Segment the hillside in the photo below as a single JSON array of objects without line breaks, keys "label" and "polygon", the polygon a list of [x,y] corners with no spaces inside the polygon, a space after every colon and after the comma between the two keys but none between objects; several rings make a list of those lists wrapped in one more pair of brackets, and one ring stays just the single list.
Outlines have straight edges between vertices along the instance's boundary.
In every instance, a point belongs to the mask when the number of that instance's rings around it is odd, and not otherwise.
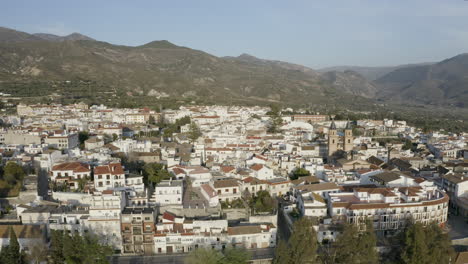
[{"label": "hillside", "polygon": [[[424,106],[467,107],[468,97],[468,55],[464,54],[433,64],[398,66],[375,81],[370,81],[358,72],[350,70],[322,72],[300,65],[280,61],[260,59],[245,53],[237,57],[217,57],[207,53],[174,44],[166,40],[154,41],[135,47],[115,45],[95,40],[77,33],[62,37],[49,34],[30,34],[0,27],[0,90],[33,102],[39,101],[44,102],[59,101],[63,103],[81,101],[129,106],[156,105],[163,101],[172,104],[176,102],[239,104],[269,104],[276,103],[318,111],[340,108],[367,110],[375,108],[377,104],[400,104]],[[373,74],[389,69],[378,68]]]},{"label": "hillside", "polygon": [[318,72],[322,73],[334,71],[339,72],[353,71],[361,75],[370,81],[374,81],[384,76],[389,73],[398,69],[413,66],[417,66],[433,64],[429,62],[428,63],[408,64],[404,65],[392,66],[378,66],[374,67],[356,66],[336,66],[319,69]]},{"label": "hillside", "polygon": [[51,41],[56,41],[60,42],[61,41],[68,41],[87,40],[95,40],[87,36],[83,35],[79,33],[73,33],[66,36],[60,36],[52,34],[42,33],[36,33],[32,35],[34,35],[42,40]]},{"label": "hillside", "polygon": [[434,64],[404,67],[389,73],[375,81],[379,88],[377,97],[387,101],[407,103],[417,103],[429,105],[447,105],[459,107],[468,107],[468,54],[461,54]]},{"label": "hillside", "polygon": [[321,76],[335,87],[340,90],[347,93],[368,98],[375,98],[377,91],[377,87],[373,83],[368,81],[365,77],[353,71],[348,70],[343,72],[335,71],[324,72]]},{"label": "hillside", "polygon": [[[143,103],[147,103],[150,99],[173,98],[177,100],[190,100],[209,103],[261,103],[265,104],[278,103],[307,107],[315,104],[322,105],[330,104],[351,105],[373,104],[368,99],[355,97],[351,94],[343,93],[340,88],[307,67],[284,62],[263,60],[246,55],[235,57],[217,57],[204,52],[176,45],[167,41],[155,41],[136,47],[114,45],[104,42],[84,40],[68,41],[57,41],[55,37],[40,35],[43,39],[37,40],[38,36],[32,36],[33,41],[4,42],[0,44],[0,90],[19,96],[53,95],[60,98],[73,98],[80,99],[87,97],[97,98],[91,93],[109,93],[113,96],[102,96],[108,100]],[[73,89],[68,85],[62,85],[66,81],[73,84]]]}]

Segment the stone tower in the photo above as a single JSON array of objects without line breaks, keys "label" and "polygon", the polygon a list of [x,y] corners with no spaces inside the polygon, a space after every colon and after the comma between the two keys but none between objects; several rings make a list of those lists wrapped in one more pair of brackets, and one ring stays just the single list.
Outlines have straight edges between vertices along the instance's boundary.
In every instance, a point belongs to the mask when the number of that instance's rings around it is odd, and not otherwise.
[{"label": "stone tower", "polygon": [[348,121],[346,125],[346,127],[344,131],[344,135],[343,150],[347,152],[351,151],[353,148],[353,140],[352,128],[350,122]]},{"label": "stone tower", "polygon": [[334,121],[332,121],[328,133],[328,156],[330,156],[338,150],[338,145],[339,137],[338,137],[336,125]]}]

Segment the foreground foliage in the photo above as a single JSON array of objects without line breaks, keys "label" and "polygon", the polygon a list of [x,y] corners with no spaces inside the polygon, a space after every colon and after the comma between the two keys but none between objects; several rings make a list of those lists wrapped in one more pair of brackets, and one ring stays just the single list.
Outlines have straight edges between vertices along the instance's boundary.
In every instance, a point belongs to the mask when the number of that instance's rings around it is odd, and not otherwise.
[{"label": "foreground foliage", "polygon": [[248,251],[243,248],[228,247],[222,251],[218,251],[214,249],[208,248],[199,248],[191,252],[185,259],[185,263],[190,264],[244,264],[249,263],[250,257],[251,257]]},{"label": "foreground foliage", "polygon": [[64,263],[69,264],[88,263],[105,264],[109,263],[107,257],[111,255],[113,251],[109,246],[102,245],[96,238],[89,235],[81,236],[77,234],[71,235],[62,231],[56,231],[52,230],[51,233],[50,258],[52,263]]},{"label": "foreground foliage", "polygon": [[313,228],[313,222],[310,218],[303,217],[294,223],[291,236],[287,242],[280,240],[275,251],[275,258],[273,263],[278,264],[309,264],[318,263],[317,256],[317,248],[318,248],[316,232]]}]

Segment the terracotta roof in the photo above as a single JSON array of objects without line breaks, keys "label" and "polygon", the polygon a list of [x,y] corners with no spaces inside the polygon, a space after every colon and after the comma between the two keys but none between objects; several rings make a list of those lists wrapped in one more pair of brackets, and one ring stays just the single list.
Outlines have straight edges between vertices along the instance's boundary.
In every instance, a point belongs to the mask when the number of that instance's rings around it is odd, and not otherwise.
[{"label": "terracotta roof", "polygon": [[175,215],[172,214],[168,212],[164,212],[162,218],[173,222],[175,221]]},{"label": "terracotta roof", "polygon": [[214,188],[219,188],[234,187],[238,187],[239,185],[237,180],[233,179],[228,179],[224,180],[219,180],[214,182]]},{"label": "terracotta roof", "polygon": [[338,189],[342,188],[335,183],[331,182],[324,182],[326,183],[311,184],[294,187],[295,189],[311,191],[321,191],[334,189]]},{"label": "terracotta roof", "polygon": [[74,173],[81,172],[90,172],[90,168],[88,164],[86,164],[78,162],[66,162],[68,163],[63,163],[53,166],[52,170],[55,171],[73,171]]},{"label": "terracotta roof", "polygon": [[261,164],[255,164],[251,166],[250,165],[250,169],[257,171],[261,170],[264,166]]},{"label": "terracotta roof", "polygon": [[254,225],[256,226],[244,226],[228,227],[228,234],[231,235],[239,235],[250,234],[261,233],[262,231],[261,227],[258,225]]},{"label": "terracotta roof", "polygon": [[397,173],[387,171],[374,175],[369,177],[371,178],[381,182],[387,183],[392,181],[400,179],[400,175]]},{"label": "terracotta roof", "polygon": [[114,163],[110,164],[101,166],[98,166],[94,168],[94,174],[97,175],[105,174],[118,175],[125,174],[125,173],[121,164],[119,163]]},{"label": "terracotta roof", "polygon": [[228,173],[233,171],[234,169],[235,171],[235,167],[231,166],[222,166],[220,167],[221,171],[225,172],[223,173]]},{"label": "terracotta roof", "polygon": [[207,184],[203,184],[202,186],[201,184],[201,187],[207,194],[210,198],[212,198],[216,196],[216,192],[211,186]]}]

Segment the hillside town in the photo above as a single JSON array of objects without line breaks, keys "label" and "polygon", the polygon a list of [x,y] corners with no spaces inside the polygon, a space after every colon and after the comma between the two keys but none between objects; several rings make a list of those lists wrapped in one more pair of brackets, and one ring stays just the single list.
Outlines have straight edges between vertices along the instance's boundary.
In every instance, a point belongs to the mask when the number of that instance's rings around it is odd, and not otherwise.
[{"label": "hillside town", "polygon": [[[468,186],[468,133],[452,133],[445,131],[424,131],[408,124],[403,120],[339,120],[332,115],[311,114],[305,111],[255,106],[182,106],[177,109],[123,109],[81,103],[70,105],[17,105],[17,113],[0,116],[0,152],[2,172],[0,179],[1,213],[0,221],[1,247],[9,243],[8,226],[15,230],[21,249],[29,253],[36,245],[49,245],[52,231],[61,230],[72,234],[94,234],[102,244],[109,245],[116,256],[129,256],[183,254],[204,247],[220,250],[230,247],[243,247],[252,252],[261,252],[258,262],[271,260],[278,241],[291,236],[295,222],[303,218],[311,219],[319,243],[334,242],[343,231],[338,226],[345,224],[360,225],[369,220],[378,238],[393,237],[410,223],[436,224],[449,234],[453,244],[467,246]],[[379,251],[385,251],[386,244],[378,244]]]}]

